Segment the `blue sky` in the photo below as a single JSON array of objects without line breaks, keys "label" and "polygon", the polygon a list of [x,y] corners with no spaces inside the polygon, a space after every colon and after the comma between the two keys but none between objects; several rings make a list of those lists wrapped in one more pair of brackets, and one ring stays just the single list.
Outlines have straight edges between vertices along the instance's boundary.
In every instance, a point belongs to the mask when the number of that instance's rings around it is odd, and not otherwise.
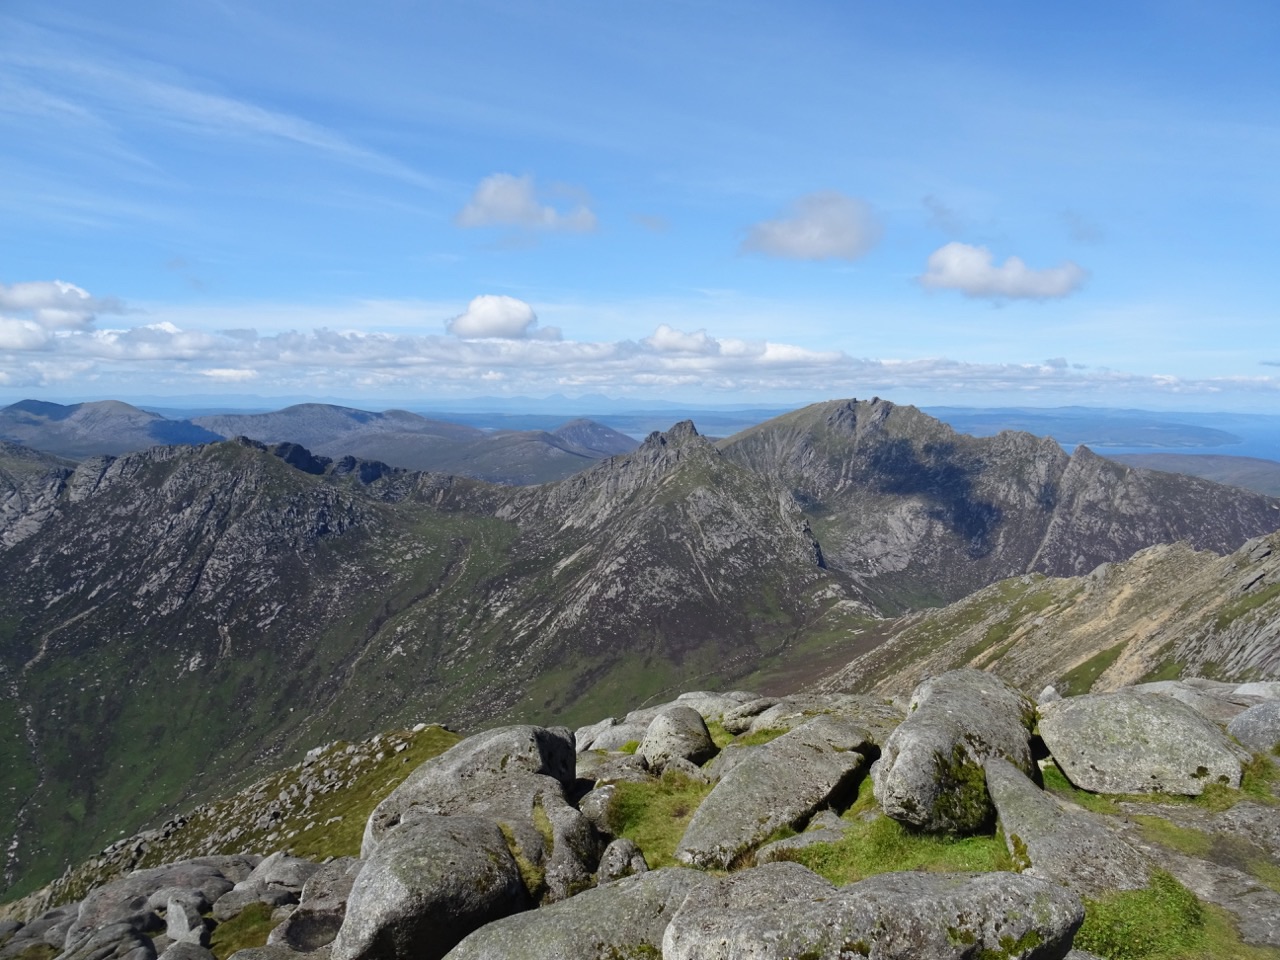
[{"label": "blue sky", "polygon": [[328,2],[6,0],[0,21],[0,399],[238,395],[366,398],[369,405],[473,395],[587,394],[716,402],[790,402],[875,394],[917,404],[1062,404],[1280,411],[1280,66],[1280,9],[1269,3],[1013,3],[711,2]]}]

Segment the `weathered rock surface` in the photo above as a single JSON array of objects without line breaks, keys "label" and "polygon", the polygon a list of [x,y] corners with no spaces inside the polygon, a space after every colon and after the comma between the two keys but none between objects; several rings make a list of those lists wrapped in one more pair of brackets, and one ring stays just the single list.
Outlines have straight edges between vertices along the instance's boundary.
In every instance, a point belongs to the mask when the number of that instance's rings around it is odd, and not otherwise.
[{"label": "weathered rock surface", "polygon": [[1016,862],[1025,861],[1028,867],[1024,872],[1071,888],[1084,897],[1096,897],[1111,891],[1144,888],[1150,879],[1150,868],[1145,858],[1096,818],[1083,811],[1066,811],[1055,798],[1043,791],[1007,760],[992,756],[984,764],[987,788],[994,804],[1010,851]]},{"label": "weathered rock surface", "polygon": [[695,812],[677,848],[676,857],[686,864],[724,869],[745,852],[760,843],[778,828],[804,822],[821,806],[830,802],[834,796],[851,790],[855,776],[866,766],[866,752],[871,746],[868,732],[850,721],[821,716],[762,746],[725,774]]},{"label": "weathered rock surface", "polygon": [[310,952],[330,943],[335,939],[344,919],[352,886],[364,862],[352,857],[343,857],[322,865],[308,878],[301,892],[299,905],[284,922],[272,930],[268,937],[268,945],[283,945],[300,952]]},{"label": "weathered rock surface", "polygon": [[520,870],[496,824],[480,817],[423,815],[387,831],[358,874],[350,892],[346,916],[332,947],[332,960],[382,960],[393,957],[415,957],[437,960],[474,929],[531,905],[529,895],[521,879]]},{"label": "weathered rock surface", "polygon": [[1082,789],[1103,793],[1165,793],[1198,795],[1209,782],[1239,787],[1242,761],[1248,755],[1228,740],[1218,727],[1187,705],[1167,696],[1123,690],[1112,693],[1073,697],[1041,707],[1039,729],[1046,746],[1071,782]]},{"label": "weathered rock surface", "polygon": [[819,811],[811,820],[803,833],[766,844],[758,848],[755,854],[755,862],[759,864],[786,860],[796,851],[818,844],[837,843],[843,838],[848,824],[832,811]]},{"label": "weathered rock surface", "polygon": [[713,757],[717,751],[702,715],[690,706],[677,705],[669,708],[658,714],[650,723],[636,752],[641,756],[652,771],[661,772],[669,761],[678,758],[700,765]]},{"label": "weathered rock surface", "polygon": [[620,880],[584,892],[567,901],[491,923],[467,937],[447,955],[450,960],[618,960],[629,957],[658,957],[666,927],[689,893],[713,882],[706,874],[683,868],[668,868]]},{"label": "weathered rock surface", "polygon": [[649,868],[642,851],[632,840],[624,838],[620,838],[611,842],[602,854],[597,874],[597,883],[602,885],[632,875],[647,872]]},{"label": "weathered rock surface", "polygon": [[991,756],[1003,757],[1025,772],[1031,768],[1030,733],[1036,710],[1027,697],[993,675],[975,670],[956,670],[922,682],[911,695],[907,718],[890,734],[872,776],[877,800],[888,816],[921,829],[936,832],[969,832],[977,829],[990,819],[994,812],[984,784],[981,764]]},{"label": "weathered rock surface", "polygon": [[839,890],[795,864],[775,863],[729,876],[689,896],[668,927],[663,942],[663,960],[706,960],[742,957],[769,960],[798,957],[833,960],[862,955],[881,960],[917,960],[921,958],[973,958],[983,951],[1009,958],[1064,956],[1083,917],[1083,904],[1073,892],[1042,880],[1015,874],[883,874]]},{"label": "weathered rock surface", "polygon": [[1228,732],[1247,748],[1255,752],[1270,753],[1280,746],[1280,699],[1272,699],[1255,705],[1236,715],[1227,725]]},{"label": "weathered rock surface", "polygon": [[411,807],[429,813],[447,813],[465,806],[484,796],[487,785],[503,781],[518,771],[532,775],[545,775],[560,783],[562,788],[571,789],[576,778],[576,752],[572,733],[564,728],[549,729],[532,726],[515,726],[499,728],[470,737],[417,769],[376,807],[366,826],[361,855],[367,858],[375,849],[383,832],[396,825]]}]

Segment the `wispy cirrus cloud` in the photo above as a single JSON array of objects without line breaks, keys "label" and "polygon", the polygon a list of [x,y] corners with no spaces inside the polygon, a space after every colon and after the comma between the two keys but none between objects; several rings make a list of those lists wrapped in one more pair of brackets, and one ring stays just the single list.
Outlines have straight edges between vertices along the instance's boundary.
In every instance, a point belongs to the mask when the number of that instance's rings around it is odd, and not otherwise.
[{"label": "wispy cirrus cloud", "polygon": [[952,241],[937,250],[928,259],[926,272],[918,279],[925,288],[956,290],[969,297],[996,299],[1054,299],[1069,296],[1082,286],[1089,274],[1071,260],[1053,268],[1032,269],[1020,257],[1010,256],[1001,264],[996,264],[992,253],[988,248]]}]

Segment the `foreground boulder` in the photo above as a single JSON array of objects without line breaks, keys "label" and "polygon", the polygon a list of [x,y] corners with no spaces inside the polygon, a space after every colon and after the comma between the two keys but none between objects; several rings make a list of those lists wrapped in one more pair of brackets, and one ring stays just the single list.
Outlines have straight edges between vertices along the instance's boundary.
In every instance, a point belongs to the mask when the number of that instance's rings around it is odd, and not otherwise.
[{"label": "foreground boulder", "polygon": [[311,952],[331,943],[335,938],[344,920],[351,889],[364,863],[356,858],[344,857],[329,862],[320,867],[306,881],[302,889],[298,908],[268,935],[268,945],[282,945],[299,952]]},{"label": "foreground boulder", "polygon": [[969,960],[976,957],[1029,958],[1063,957],[1085,915],[1080,898],[1067,889],[1033,877],[1009,873],[971,874],[894,873],[881,875],[838,889],[795,863],[774,863],[729,876],[690,894],[667,928],[661,953],[664,960],[718,960],[735,957],[769,960],[803,957],[807,960],[842,960],[859,955],[884,960]]},{"label": "foreground boulder", "polygon": [[984,765],[987,787],[996,808],[1010,853],[1025,866],[1024,875],[1032,875],[1070,887],[1082,896],[1095,897],[1113,891],[1145,888],[1150,878],[1150,868],[1145,858],[1126,842],[1111,832],[1099,819],[1082,811],[1067,811],[1051,796],[1045,793],[1008,761],[993,756]]},{"label": "foreground boulder", "polygon": [[448,960],[615,960],[622,957],[659,957],[663,936],[671,919],[690,892],[713,882],[707,874],[683,868],[668,868],[631,877],[584,892],[567,901],[538,910],[514,915],[486,926],[467,937],[447,955]]},{"label": "foreground boulder", "polygon": [[994,814],[981,766],[988,757],[1002,757],[1024,772],[1031,770],[1030,730],[1035,718],[1035,707],[1026,696],[991,673],[968,669],[953,671],[922,682],[911,695],[907,717],[888,738],[872,776],[876,798],[887,816],[927,831],[965,833],[980,829]]},{"label": "foreground boulder", "polygon": [[637,754],[643,757],[649,769],[656,773],[662,771],[671,760],[681,758],[699,766],[713,757],[717,751],[702,715],[690,706],[676,705],[660,713],[651,721],[637,750]]},{"label": "foreground boulder", "polygon": [[868,731],[849,721],[821,715],[745,756],[736,766],[729,770],[696,810],[676,850],[676,858],[688,865],[726,869],[742,854],[760,844],[780,827],[795,827],[836,796],[852,792],[853,782],[866,765],[866,752],[871,746]]},{"label": "foreground boulder", "polygon": [[432,960],[441,957],[464,937],[485,924],[531,905],[517,864],[499,827],[483,817],[423,815],[401,823],[387,834],[356,877],[350,892],[345,919],[332,946],[332,960],[384,960],[411,957]]},{"label": "foreground boulder", "polygon": [[1240,713],[1231,720],[1227,728],[1229,733],[1248,749],[1259,753],[1270,753],[1280,747],[1280,700],[1267,700]]},{"label": "foreground boulder", "polygon": [[1248,760],[1248,753],[1230,741],[1216,725],[1184,703],[1163,695],[1122,690],[1111,693],[1084,695],[1041,706],[1039,732],[1062,772],[1079,788],[1100,793],[1162,793],[1199,795],[1209,783],[1219,783],[1238,789],[1241,778],[1241,760]]}]

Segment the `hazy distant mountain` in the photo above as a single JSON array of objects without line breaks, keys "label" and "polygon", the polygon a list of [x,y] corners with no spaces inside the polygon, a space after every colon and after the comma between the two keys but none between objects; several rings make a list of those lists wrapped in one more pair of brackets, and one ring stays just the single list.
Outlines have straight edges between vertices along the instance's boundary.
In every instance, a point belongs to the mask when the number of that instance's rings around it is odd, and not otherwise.
[{"label": "hazy distant mountain", "polygon": [[104,454],[117,455],[161,444],[202,443],[220,439],[219,435],[185,421],[173,421],[119,401],[97,401],[66,406],[37,400],[23,400],[0,410],[0,438],[57,455],[75,459]]},{"label": "hazy distant mountain", "polygon": [[510,484],[537,484],[570,476],[606,456],[634,449],[638,444],[631,437],[589,420],[573,420],[552,431],[489,431],[397,410],[378,413],[320,403],[300,404],[269,413],[206,415],[189,420],[173,420],[114,400],[68,406],[27,399],[0,410],[0,438],[75,459],[99,455],[120,455],[158,445],[193,444],[244,436],[266,443],[297,443],[320,455],[338,458],[349,455],[409,469],[443,472]]},{"label": "hazy distant mountain", "polygon": [[1109,454],[1109,458],[1128,465],[1147,469],[1186,474],[1251,490],[1271,496],[1280,496],[1280,462],[1260,458],[1207,454],[1148,453],[1144,454]]}]

